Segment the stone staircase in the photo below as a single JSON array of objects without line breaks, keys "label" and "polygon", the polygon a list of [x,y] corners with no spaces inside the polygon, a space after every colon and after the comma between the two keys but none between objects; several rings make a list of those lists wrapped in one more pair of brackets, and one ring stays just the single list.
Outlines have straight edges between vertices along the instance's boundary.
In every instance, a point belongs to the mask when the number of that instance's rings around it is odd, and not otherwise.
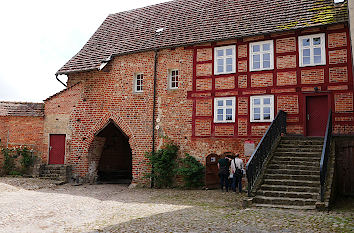
[{"label": "stone staircase", "polygon": [[64,182],[68,182],[71,180],[69,180],[71,176],[71,166],[65,165],[49,165],[41,164],[36,167],[35,166],[36,173],[35,171],[35,176],[41,178],[45,179],[49,179],[56,180]]},{"label": "stone staircase", "polygon": [[256,193],[256,195],[253,200],[254,205],[258,207],[270,207],[296,209],[316,209],[315,204],[318,200],[320,188],[320,161],[323,144],[323,138],[297,137],[292,137],[288,136],[282,138],[278,146],[275,150],[272,157],[267,166],[263,176],[263,181]]}]

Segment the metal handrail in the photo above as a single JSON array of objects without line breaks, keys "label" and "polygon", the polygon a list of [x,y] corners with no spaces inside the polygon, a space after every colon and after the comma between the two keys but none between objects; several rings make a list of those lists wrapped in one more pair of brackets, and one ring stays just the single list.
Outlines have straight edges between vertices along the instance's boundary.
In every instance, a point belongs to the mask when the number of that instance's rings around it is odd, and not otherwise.
[{"label": "metal handrail", "polygon": [[260,174],[263,168],[263,165],[269,155],[274,144],[281,135],[286,133],[286,112],[282,111],[279,111],[276,117],[273,121],[260,141],[257,146],[256,149],[247,163],[246,168],[246,172],[248,183],[248,196],[251,196],[251,192],[254,186],[256,181]]},{"label": "metal handrail", "polygon": [[320,198],[321,202],[324,202],[324,198],[326,189],[326,180],[327,174],[328,162],[330,151],[330,146],[332,139],[332,112],[330,109],[328,116],[328,118],[326,130],[323,147],[321,156],[320,167],[320,182],[321,186],[320,191]]}]

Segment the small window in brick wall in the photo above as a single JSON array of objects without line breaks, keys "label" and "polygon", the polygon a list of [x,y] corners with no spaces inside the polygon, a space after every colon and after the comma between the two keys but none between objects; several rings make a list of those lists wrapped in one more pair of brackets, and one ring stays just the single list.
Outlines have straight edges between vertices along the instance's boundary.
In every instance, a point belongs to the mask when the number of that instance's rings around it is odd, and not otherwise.
[{"label": "small window in brick wall", "polygon": [[142,92],[143,90],[143,74],[141,73],[137,73],[139,74],[135,74],[134,81],[134,91],[137,92]]},{"label": "small window in brick wall", "polygon": [[250,108],[251,106],[250,113],[251,111],[250,121],[253,122],[271,122],[274,118],[274,96],[272,95],[267,95],[263,96],[251,96],[250,99],[251,103]]},{"label": "small window in brick wall", "polygon": [[169,71],[169,89],[178,89],[179,85],[179,71],[176,69],[174,69]]},{"label": "small window in brick wall", "polygon": [[224,123],[235,122],[235,101],[236,97],[224,97],[222,98],[215,98],[214,101],[214,122],[217,123]]},{"label": "small window in brick wall", "polygon": [[250,70],[252,71],[265,70],[269,70],[274,68],[274,61],[273,56],[274,58],[273,41],[271,40],[267,40],[269,41],[265,41],[250,43]]},{"label": "small window in brick wall", "polygon": [[235,69],[236,59],[235,51],[236,45],[232,45],[230,46],[216,47],[214,50],[214,74],[222,74],[235,73]]},{"label": "small window in brick wall", "polygon": [[320,34],[301,36],[299,38],[299,52],[300,66],[302,67],[309,66],[324,65],[326,64],[325,47],[325,35],[326,34],[322,33]]}]

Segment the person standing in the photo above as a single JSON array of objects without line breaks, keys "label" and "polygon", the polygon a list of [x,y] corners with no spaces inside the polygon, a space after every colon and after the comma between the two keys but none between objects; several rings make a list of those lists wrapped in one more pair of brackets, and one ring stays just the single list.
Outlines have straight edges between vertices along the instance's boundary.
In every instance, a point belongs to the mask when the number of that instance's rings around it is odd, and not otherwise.
[{"label": "person standing", "polygon": [[233,172],[233,176],[232,187],[233,191],[236,192],[236,187],[238,187],[240,194],[242,191],[242,179],[244,172],[244,164],[242,160],[242,159],[239,158],[239,154],[237,152],[235,156],[235,157],[231,162],[231,171]]},{"label": "person standing", "polygon": [[229,176],[229,160],[223,156],[223,157],[219,159],[217,165],[219,170],[218,173],[220,180],[220,182],[221,190],[224,191],[224,185],[227,193],[228,192],[229,186],[228,178]]}]

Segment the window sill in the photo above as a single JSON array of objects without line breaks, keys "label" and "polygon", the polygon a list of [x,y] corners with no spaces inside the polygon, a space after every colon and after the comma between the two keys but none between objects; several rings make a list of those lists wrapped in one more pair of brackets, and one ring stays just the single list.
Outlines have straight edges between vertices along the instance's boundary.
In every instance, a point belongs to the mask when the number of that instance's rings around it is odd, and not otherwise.
[{"label": "window sill", "polygon": [[261,69],[255,69],[257,70],[250,69],[250,72],[254,72],[263,71],[274,70],[274,66],[273,68]]},{"label": "window sill", "polygon": [[265,120],[261,121],[256,121],[252,120],[249,122],[254,123],[271,123],[274,119],[270,120],[263,121]]},{"label": "window sill", "polygon": [[307,67],[323,66],[327,65],[326,64],[326,63],[322,64],[315,64],[303,65],[299,65],[300,68]]},{"label": "window sill", "polygon": [[233,72],[228,72],[218,73],[214,73],[214,75],[221,75],[230,74],[234,74],[237,72],[235,71],[231,71]]}]

